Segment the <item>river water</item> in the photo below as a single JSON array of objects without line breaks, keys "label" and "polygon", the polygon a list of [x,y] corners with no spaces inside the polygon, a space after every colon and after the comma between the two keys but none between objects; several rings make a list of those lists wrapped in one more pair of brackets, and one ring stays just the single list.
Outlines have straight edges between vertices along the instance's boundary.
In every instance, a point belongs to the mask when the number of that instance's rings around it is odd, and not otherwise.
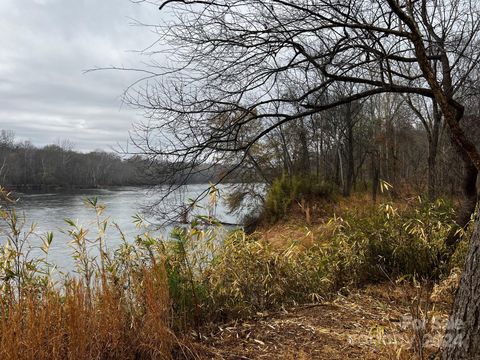
[{"label": "river water", "polygon": [[[118,187],[120,188],[86,190],[71,192],[32,194],[17,194],[19,199],[15,207],[20,217],[24,217],[26,221],[25,232],[31,223],[36,223],[35,234],[30,237],[30,242],[33,247],[32,255],[36,256],[40,254],[41,236],[47,232],[53,232],[54,236],[47,259],[64,271],[70,271],[74,268],[72,256],[72,247],[68,244],[70,240],[66,232],[71,227],[64,221],[68,218],[85,228],[90,229],[93,239],[96,233],[96,218],[94,210],[88,208],[83,201],[87,198],[97,198],[99,203],[105,204],[105,211],[101,218],[109,217],[111,226],[107,228],[106,242],[108,249],[113,249],[120,244],[121,240],[119,233],[113,223],[118,224],[128,241],[133,241],[137,234],[143,233],[146,229],[139,229],[135,226],[133,216],[142,213],[146,205],[150,204],[161,197],[160,192],[140,187]],[[220,195],[214,215],[222,222],[234,224],[239,223],[239,215],[235,216],[228,213],[222,196],[229,186],[220,186]],[[194,199],[209,187],[205,184],[196,184],[183,187],[171,195],[169,199]],[[149,227],[159,236],[166,236],[171,230],[173,225],[156,226],[165,219],[147,215],[143,215],[144,219],[153,224]],[[5,224],[0,224],[0,242],[5,244]],[[205,198],[198,203],[206,208],[209,198]],[[173,207],[173,201],[162,204],[163,208]],[[208,210],[199,208],[196,213],[206,214]]]}]

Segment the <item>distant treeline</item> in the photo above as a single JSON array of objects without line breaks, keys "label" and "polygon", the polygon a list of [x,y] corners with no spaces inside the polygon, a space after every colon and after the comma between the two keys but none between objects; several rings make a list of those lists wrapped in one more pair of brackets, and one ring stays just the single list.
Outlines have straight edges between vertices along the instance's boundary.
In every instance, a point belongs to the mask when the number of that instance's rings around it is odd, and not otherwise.
[{"label": "distant treeline", "polygon": [[[154,185],[166,180],[152,174],[162,174],[162,168],[168,164],[153,164],[138,156],[129,157],[125,159],[115,153],[98,150],[87,153],[81,153],[74,151],[71,143],[67,141],[42,147],[36,147],[29,142],[17,142],[13,132],[2,130],[0,134],[0,185],[19,190],[38,190],[54,188],[90,188],[108,186],[131,185]],[[189,177],[188,182],[208,182],[215,178],[219,169],[211,169],[205,172],[200,172],[195,176]]]}]

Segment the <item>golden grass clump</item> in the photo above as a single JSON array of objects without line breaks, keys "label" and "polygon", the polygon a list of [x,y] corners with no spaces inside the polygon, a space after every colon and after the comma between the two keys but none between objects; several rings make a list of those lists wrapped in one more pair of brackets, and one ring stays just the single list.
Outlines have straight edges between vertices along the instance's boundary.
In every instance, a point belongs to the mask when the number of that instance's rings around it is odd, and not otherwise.
[{"label": "golden grass clump", "polygon": [[7,360],[30,359],[34,360],[49,359],[169,359],[175,339],[169,328],[169,300],[164,271],[161,267],[144,268],[137,283],[133,284],[134,303],[130,302],[123,289],[111,283],[95,287],[90,300],[84,285],[77,281],[71,281],[60,289],[48,289],[41,293],[27,292],[19,299],[14,296],[2,294],[0,313],[0,358]]}]

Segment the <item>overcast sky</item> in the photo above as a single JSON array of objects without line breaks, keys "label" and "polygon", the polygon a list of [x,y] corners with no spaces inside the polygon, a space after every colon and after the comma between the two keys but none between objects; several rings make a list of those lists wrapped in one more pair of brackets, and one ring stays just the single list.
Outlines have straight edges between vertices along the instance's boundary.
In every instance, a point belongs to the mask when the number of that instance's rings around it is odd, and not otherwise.
[{"label": "overcast sky", "polygon": [[154,41],[154,35],[145,27],[134,26],[131,18],[150,23],[156,22],[161,15],[157,7],[144,3],[139,5],[126,0],[0,0],[0,129],[13,130],[18,141],[29,140],[37,147],[69,138],[76,150],[85,151],[100,149],[108,150],[118,142],[125,144],[132,121],[139,120],[140,115],[122,105],[120,99],[122,92],[139,74],[116,71],[104,71],[84,74],[85,70],[97,67],[120,66],[138,66],[143,59],[133,51],[143,49]]}]

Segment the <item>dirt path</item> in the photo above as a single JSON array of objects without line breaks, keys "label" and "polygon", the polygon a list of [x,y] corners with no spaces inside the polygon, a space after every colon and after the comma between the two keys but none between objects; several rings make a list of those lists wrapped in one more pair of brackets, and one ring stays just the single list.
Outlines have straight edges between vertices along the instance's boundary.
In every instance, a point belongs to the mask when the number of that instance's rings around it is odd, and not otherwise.
[{"label": "dirt path", "polygon": [[242,322],[233,322],[216,328],[203,336],[202,341],[198,341],[193,344],[199,353],[199,359],[276,359],[419,359],[415,348],[415,340],[422,333],[415,329],[415,325],[421,325],[417,329],[423,329],[423,320],[428,319],[424,341],[425,358],[434,352],[440,341],[442,330],[447,318],[448,305],[444,303],[430,303],[428,293],[411,286],[375,285],[346,296],[339,296],[333,301],[317,305],[299,307],[271,314],[260,314],[254,319]]}]

